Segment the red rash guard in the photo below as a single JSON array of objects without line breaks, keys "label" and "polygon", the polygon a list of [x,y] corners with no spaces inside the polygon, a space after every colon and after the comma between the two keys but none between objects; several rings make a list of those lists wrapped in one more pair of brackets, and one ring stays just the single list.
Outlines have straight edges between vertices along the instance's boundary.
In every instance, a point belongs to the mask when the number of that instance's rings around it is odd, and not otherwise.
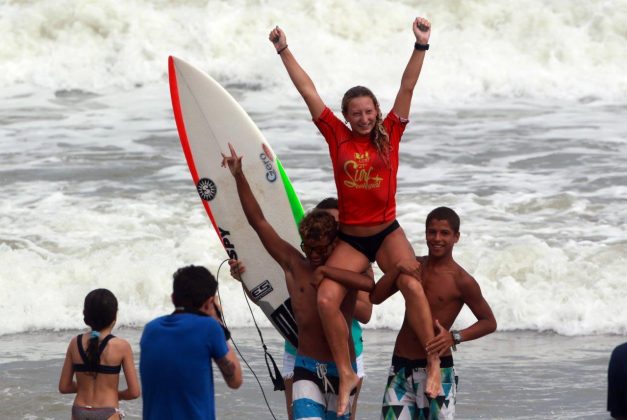
[{"label": "red rash guard", "polygon": [[408,120],[400,119],[394,112],[390,112],[383,122],[390,141],[389,166],[385,164],[368,136],[356,136],[327,106],[315,123],[327,142],[333,166],[334,176],[338,195],[340,223],[350,225],[375,225],[395,220],[396,216],[395,196],[397,185],[397,173],[399,161],[398,151],[401,138]]}]

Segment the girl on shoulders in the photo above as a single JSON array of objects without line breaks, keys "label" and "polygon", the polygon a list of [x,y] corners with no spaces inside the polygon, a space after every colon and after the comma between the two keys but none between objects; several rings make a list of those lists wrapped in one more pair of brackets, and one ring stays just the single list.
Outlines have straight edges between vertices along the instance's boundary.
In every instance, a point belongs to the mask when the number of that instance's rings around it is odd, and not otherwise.
[{"label": "girl on shoulders", "polygon": [[[367,87],[355,86],[347,91],[341,103],[342,115],[347,125],[334,115],[320,97],[310,77],[301,67],[288,47],[285,33],[278,26],[270,32],[269,37],[281,59],[294,85],[303,98],[315,123],[328,144],[339,201],[340,241],[327,261],[327,265],[360,273],[366,270],[370,262],[376,261],[384,272],[398,268],[402,271],[395,284],[406,300],[407,319],[423,346],[435,335],[429,306],[420,281],[420,268],[410,244],[396,219],[396,205],[395,201],[400,140],[408,120],[412,95],[422,67],[430,35],[430,22],[423,18],[416,18],[411,26],[416,39],[411,56],[401,79],[401,84],[391,111],[383,118],[377,98]],[[348,327],[341,314],[340,307],[347,293],[346,287],[326,277],[318,288],[318,306],[326,336],[339,371],[340,382],[337,414],[342,416],[348,404],[350,391],[356,386],[358,379],[350,364],[349,336]],[[426,393],[434,397],[439,394],[440,380],[439,358],[436,353],[428,358],[428,376]]]}]

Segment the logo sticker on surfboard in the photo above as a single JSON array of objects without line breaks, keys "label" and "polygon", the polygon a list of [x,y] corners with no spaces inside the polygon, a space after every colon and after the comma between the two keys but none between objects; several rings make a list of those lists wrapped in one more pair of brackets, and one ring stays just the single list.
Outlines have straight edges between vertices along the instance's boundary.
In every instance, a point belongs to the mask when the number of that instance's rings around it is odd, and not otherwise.
[{"label": "logo sticker on surfboard", "polygon": [[277,174],[271,162],[274,161],[274,156],[269,148],[266,144],[262,144],[263,152],[258,155],[260,159],[263,163],[265,167],[266,171],[266,179],[270,182],[275,182],[277,178]]},{"label": "logo sticker on surfboard", "polygon": [[210,201],[214,199],[217,193],[217,188],[215,184],[211,179],[207,178],[201,178],[197,184],[197,190],[202,200],[206,201]]},{"label": "logo sticker on surfboard", "polygon": [[255,302],[257,301],[268,294],[274,290],[268,280],[266,280],[250,291],[252,297]]}]

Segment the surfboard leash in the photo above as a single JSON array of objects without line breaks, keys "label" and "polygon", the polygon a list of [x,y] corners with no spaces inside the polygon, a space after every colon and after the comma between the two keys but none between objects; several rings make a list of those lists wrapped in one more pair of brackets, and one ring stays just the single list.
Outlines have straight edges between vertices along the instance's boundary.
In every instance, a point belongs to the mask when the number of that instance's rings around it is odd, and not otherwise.
[{"label": "surfboard leash", "polygon": [[[272,381],[274,385],[274,390],[285,390],[283,379],[273,358],[268,352],[260,330],[258,326],[245,292],[242,287],[247,304],[255,325],[260,336],[265,355],[266,364]],[[267,407],[274,420],[277,420],[267,398],[261,382],[253,369],[244,357],[238,347],[233,337],[231,335],[231,340],[237,352],[242,360],[251,372],[258,384]],[[216,279],[218,283],[217,291],[220,302],[223,302],[220,295],[219,278],[220,270],[225,262],[229,262],[227,258],[226,260],[222,261],[217,270]],[[272,376],[268,362],[268,356],[270,359],[274,367],[275,373],[279,379],[282,388],[278,389],[277,386],[277,379]],[[225,327],[227,327],[224,315],[224,310],[222,310],[220,316]]]},{"label": "surfboard leash", "polygon": [[[250,312],[254,323],[260,337],[264,353],[265,360],[269,375],[274,386],[274,391],[285,391],[285,386],[284,381],[280,371],[277,366],[274,359],[270,353],[268,352],[267,347],[264,341],[263,336],[254,316],[247,294],[244,291],[244,296]],[[269,359],[273,366],[274,372],[274,377],[268,360]]]}]

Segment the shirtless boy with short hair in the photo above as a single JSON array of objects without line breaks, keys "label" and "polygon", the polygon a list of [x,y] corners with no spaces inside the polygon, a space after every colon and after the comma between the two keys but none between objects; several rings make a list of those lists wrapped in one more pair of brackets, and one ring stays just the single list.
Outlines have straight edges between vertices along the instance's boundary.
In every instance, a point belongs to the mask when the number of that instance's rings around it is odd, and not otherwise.
[{"label": "shirtless boy with short hair", "polygon": [[[453,259],[452,251],[460,236],[460,219],[452,209],[440,206],[427,215],[425,233],[429,256],[420,257],[422,282],[435,324],[436,335],[424,349],[405,318],[396,340],[391,366],[382,406],[382,419],[449,419],[454,418],[457,382],[451,349],[455,350],[461,342],[477,339],[495,331],[497,324],[491,309],[481,292],[480,284]],[[440,353],[442,385],[439,394],[435,399],[427,398],[425,391],[427,355],[433,352]],[[404,269],[400,266],[382,277],[371,293],[371,301],[377,305],[396,292],[395,276]],[[475,323],[459,331],[449,331],[464,305],[467,305],[477,319]]]},{"label": "shirtless boy with short hair", "polygon": [[[298,351],[295,363],[293,385],[293,419],[311,418],[336,419],[348,420],[350,416],[349,410],[341,416],[336,416],[337,392],[339,385],[339,377],[321,322],[317,305],[317,290],[310,285],[313,281],[315,268],[325,263],[336,243],[337,223],[334,217],[326,211],[314,210],[304,217],[299,227],[299,232],[303,240],[302,247],[306,257],[297,249],[281,238],[265,218],[242,170],[241,159],[230,145],[231,156],[224,156],[223,165],[228,167],[235,179],[239,196],[246,218],[257,234],[266,250],[283,269],[294,313],[298,327]],[[353,316],[357,291],[351,290],[341,309],[346,322],[350,322]],[[354,366],[355,357],[352,351],[352,362]]]},{"label": "shirtless boy with short hair", "polygon": [[[459,240],[460,219],[452,209],[440,206],[427,215],[425,235],[429,252],[428,256],[415,258],[421,263],[420,277],[434,321],[436,334],[424,347],[409,324],[406,313],[396,341],[389,375],[383,401],[381,418],[385,420],[428,419],[450,419],[454,418],[457,379],[454,368],[451,349],[462,342],[477,339],[496,330],[496,320],[489,305],[484,298],[476,280],[454,261],[452,254],[454,246]],[[412,272],[415,261],[400,261],[376,283],[365,276],[322,265],[316,269],[315,281],[319,283],[325,276],[335,279],[349,288],[370,291],[370,300],[376,304],[381,303],[397,291],[396,279],[400,272]],[[435,398],[429,397],[426,389],[427,377],[427,358],[435,353],[440,355],[441,383],[439,393]],[[477,319],[475,323],[460,331],[448,331],[464,305],[468,306]]]},{"label": "shirtless boy with short hair", "polygon": [[[359,290],[357,295],[351,328],[351,337],[354,345],[355,353],[355,362],[357,366],[357,374],[360,379],[359,383],[356,388],[351,408],[351,420],[356,420],[357,403],[365,375],[364,359],[363,354],[363,332],[361,324],[367,324],[371,318],[373,305],[370,300],[369,291]],[[285,387],[285,394],[287,414],[287,420],[294,420],[292,412],[292,394],[294,370],[295,361],[297,353],[297,349],[286,340],[284,348],[282,374]],[[324,211],[332,215],[337,222],[339,218],[338,199],[333,197],[327,197],[318,203],[314,209]],[[231,259],[229,262],[231,276],[235,279],[239,281],[241,276],[245,271],[245,267],[239,260]],[[374,279],[374,274],[371,266],[365,273],[369,278]],[[241,285],[250,298],[250,294],[245,285]]]}]

